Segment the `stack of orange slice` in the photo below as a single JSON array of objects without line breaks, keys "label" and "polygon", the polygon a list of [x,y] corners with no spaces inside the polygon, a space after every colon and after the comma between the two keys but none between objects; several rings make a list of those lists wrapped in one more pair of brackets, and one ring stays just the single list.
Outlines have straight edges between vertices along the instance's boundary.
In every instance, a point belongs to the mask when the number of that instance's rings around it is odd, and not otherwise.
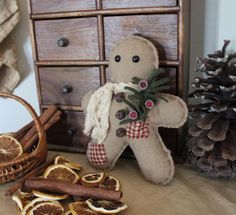
[{"label": "stack of orange slice", "polygon": [[[127,205],[120,201],[95,200],[91,199],[84,199],[80,201],[75,202],[72,196],[53,193],[47,193],[36,190],[34,190],[30,193],[25,193],[21,191],[16,192],[12,198],[16,202],[17,206],[17,210],[20,215],[45,215],[43,214],[52,215],[91,215],[112,214],[116,214],[126,209]],[[54,161],[53,165],[49,166],[41,177],[56,181],[65,182],[74,184],[79,183],[86,186],[98,187],[102,189],[110,189],[118,191],[120,190],[120,184],[119,180],[112,176],[108,176],[103,172],[97,172],[93,173],[85,174],[81,176],[79,175],[82,170],[82,166],[62,156],[57,156]],[[65,208],[68,208],[67,212],[65,212]]]}]

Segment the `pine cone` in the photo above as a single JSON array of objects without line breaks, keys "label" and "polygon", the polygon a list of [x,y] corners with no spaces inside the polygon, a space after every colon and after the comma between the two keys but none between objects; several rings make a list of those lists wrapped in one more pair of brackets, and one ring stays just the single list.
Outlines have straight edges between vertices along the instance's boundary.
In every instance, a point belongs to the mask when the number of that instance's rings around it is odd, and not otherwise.
[{"label": "pine cone", "polygon": [[190,137],[187,143],[189,153],[188,158],[192,165],[200,171],[213,177],[226,178],[236,177],[236,53],[228,56],[225,53],[230,41],[225,41],[223,49],[207,56],[208,58],[197,58],[196,72],[201,72],[203,77],[196,77],[192,86],[197,89],[188,96],[198,102],[194,101],[195,104],[189,106],[190,116],[192,120],[192,124],[189,129],[189,133]]}]

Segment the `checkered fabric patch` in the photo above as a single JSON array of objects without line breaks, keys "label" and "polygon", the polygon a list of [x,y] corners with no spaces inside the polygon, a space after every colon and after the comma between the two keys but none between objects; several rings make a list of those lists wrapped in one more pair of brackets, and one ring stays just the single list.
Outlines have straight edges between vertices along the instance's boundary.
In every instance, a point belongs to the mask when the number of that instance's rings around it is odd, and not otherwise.
[{"label": "checkered fabric patch", "polygon": [[90,143],[88,147],[87,155],[89,160],[92,165],[97,166],[102,166],[106,164],[108,162],[107,159],[104,145],[102,144]]},{"label": "checkered fabric patch", "polygon": [[149,131],[149,127],[148,129],[149,124],[149,120],[145,120],[147,121],[139,121],[128,123],[126,129],[126,133],[127,137],[133,139],[146,138],[148,137],[150,132]]}]

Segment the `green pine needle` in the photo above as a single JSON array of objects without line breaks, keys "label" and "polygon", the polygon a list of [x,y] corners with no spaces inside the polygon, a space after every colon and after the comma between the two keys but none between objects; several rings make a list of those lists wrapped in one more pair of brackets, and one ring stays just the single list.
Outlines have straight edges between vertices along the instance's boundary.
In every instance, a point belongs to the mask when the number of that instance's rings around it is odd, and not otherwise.
[{"label": "green pine needle", "polygon": [[141,79],[137,77],[133,77],[132,79],[132,83],[135,84],[139,85],[137,84],[143,79]]},{"label": "green pine needle", "polygon": [[161,96],[158,96],[158,98],[168,103],[168,100],[165,98]]},{"label": "green pine needle", "polygon": [[118,124],[122,125],[133,122],[133,120],[131,119],[127,119],[120,121],[120,123]]},{"label": "green pine needle", "polygon": [[128,100],[126,99],[124,99],[123,102],[129,106],[129,107],[137,112],[138,112],[138,111],[137,107]]},{"label": "green pine needle", "polygon": [[157,88],[156,87],[156,92],[164,91],[165,90],[169,90],[170,88],[171,87],[167,85],[165,86],[161,86]]},{"label": "green pine needle", "polygon": [[160,69],[154,69],[152,74],[149,76],[148,81],[148,82],[152,82],[153,79],[156,78],[161,74],[165,73],[165,70],[162,68],[158,68]]},{"label": "green pine needle", "polygon": [[151,83],[150,88],[156,88],[165,84],[169,83],[170,79],[171,78],[165,78],[161,79],[157,81]]},{"label": "green pine needle", "polygon": [[141,95],[140,96],[142,95],[140,92],[133,88],[128,86],[126,86],[123,88],[132,92],[137,95]]}]

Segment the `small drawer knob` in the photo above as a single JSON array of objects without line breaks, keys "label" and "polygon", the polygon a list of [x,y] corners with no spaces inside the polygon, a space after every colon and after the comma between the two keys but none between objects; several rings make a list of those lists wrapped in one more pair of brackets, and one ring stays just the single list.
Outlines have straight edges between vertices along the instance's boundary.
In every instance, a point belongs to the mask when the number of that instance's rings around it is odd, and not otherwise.
[{"label": "small drawer knob", "polygon": [[73,87],[71,85],[67,84],[65,84],[62,88],[61,90],[62,94],[68,94],[72,92],[73,91]]},{"label": "small drawer knob", "polygon": [[76,133],[76,128],[72,127],[71,127],[67,129],[67,135],[70,137],[74,136]]},{"label": "small drawer knob", "polygon": [[60,47],[64,47],[68,46],[69,42],[70,41],[66,38],[61,38],[57,41],[57,45]]}]

